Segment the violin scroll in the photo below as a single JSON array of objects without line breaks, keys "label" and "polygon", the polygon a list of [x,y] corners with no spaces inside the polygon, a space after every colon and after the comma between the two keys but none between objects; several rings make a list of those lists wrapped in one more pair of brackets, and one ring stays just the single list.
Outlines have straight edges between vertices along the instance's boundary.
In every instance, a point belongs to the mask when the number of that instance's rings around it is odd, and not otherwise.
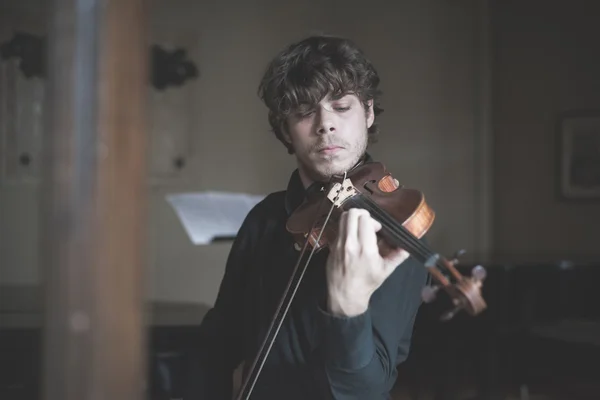
[{"label": "violin scroll", "polygon": [[484,267],[479,264],[472,269],[470,277],[464,277],[455,269],[458,262],[458,258],[464,254],[466,250],[459,250],[451,261],[443,261],[442,263],[455,279],[453,284],[446,277],[442,275],[443,279],[437,279],[441,283],[437,285],[425,286],[422,291],[422,298],[425,303],[431,303],[436,300],[438,291],[442,288],[451,296],[454,307],[442,315],[440,319],[443,321],[449,321],[460,311],[464,309],[468,314],[473,316],[478,314],[485,310],[487,306],[481,295],[481,288],[486,277],[487,273]]}]

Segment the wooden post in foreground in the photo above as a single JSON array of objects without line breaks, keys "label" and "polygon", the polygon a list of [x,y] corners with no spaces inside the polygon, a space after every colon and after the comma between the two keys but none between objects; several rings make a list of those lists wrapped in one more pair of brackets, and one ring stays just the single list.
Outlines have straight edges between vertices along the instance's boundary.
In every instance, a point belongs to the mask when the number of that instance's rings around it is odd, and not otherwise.
[{"label": "wooden post in foreground", "polygon": [[147,49],[145,28],[146,14],[143,0],[55,0],[48,12],[47,119],[45,134],[45,174],[41,192],[41,272],[46,290],[42,395],[43,400],[141,400],[144,396],[144,381],[146,371],[143,256],[145,209],[145,173],[146,135],[144,114],[149,57]]}]

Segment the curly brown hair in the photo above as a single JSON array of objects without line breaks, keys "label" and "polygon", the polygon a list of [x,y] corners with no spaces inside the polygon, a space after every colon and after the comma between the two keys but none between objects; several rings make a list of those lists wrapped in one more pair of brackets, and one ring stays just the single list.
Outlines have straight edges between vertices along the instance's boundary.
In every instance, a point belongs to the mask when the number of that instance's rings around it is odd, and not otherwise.
[{"label": "curly brown hair", "polygon": [[[271,128],[275,135],[287,148],[289,154],[293,154],[293,148],[284,138],[283,133],[286,128],[287,117],[301,106],[312,108],[328,95],[337,96],[353,93],[359,98],[367,111],[369,101],[373,99],[373,110],[376,117],[384,110],[378,105],[381,92],[378,88],[380,80],[378,73],[370,61],[354,42],[346,38],[324,35],[310,36],[283,49],[268,65],[259,86],[259,96],[268,108],[269,112],[268,117]],[[368,130],[369,143],[374,143],[379,133],[379,126],[375,121]]]}]

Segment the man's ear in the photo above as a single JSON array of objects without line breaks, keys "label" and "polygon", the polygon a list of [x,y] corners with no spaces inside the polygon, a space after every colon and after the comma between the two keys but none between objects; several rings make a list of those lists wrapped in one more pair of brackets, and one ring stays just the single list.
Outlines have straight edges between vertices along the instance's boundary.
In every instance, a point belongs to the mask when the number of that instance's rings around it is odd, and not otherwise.
[{"label": "man's ear", "polygon": [[283,128],[281,131],[283,140],[288,144],[291,145],[292,143],[291,137],[289,134],[288,130],[284,127]]},{"label": "man's ear", "polygon": [[292,141],[291,136],[287,128],[287,124],[285,122],[281,127],[281,136],[285,143],[291,147],[292,147]]},{"label": "man's ear", "polygon": [[373,125],[375,117],[374,112],[373,105],[373,101],[372,99],[368,101],[368,106],[366,111],[367,127],[368,128],[369,128]]}]

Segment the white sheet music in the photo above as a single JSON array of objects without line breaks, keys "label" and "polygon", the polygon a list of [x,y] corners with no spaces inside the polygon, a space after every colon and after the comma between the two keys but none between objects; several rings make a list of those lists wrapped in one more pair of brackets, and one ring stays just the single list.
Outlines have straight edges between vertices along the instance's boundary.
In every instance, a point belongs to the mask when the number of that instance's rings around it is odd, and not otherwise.
[{"label": "white sheet music", "polygon": [[234,237],[238,231],[249,211],[259,202],[264,199],[265,195],[253,195],[242,193],[237,193],[213,191],[201,192],[183,193],[167,195],[166,199],[174,209],[192,242],[196,245],[202,245],[210,243],[217,237]]}]

